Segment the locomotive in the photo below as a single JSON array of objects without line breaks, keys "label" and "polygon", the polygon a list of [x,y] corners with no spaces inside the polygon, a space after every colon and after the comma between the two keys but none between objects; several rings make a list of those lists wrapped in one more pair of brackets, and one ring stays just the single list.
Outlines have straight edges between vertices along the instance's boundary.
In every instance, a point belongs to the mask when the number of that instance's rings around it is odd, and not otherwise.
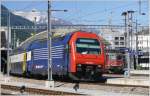
[{"label": "locomotive", "polygon": [[[94,33],[87,32],[81,31],[75,31],[77,32],[68,33],[64,35],[52,37],[52,51],[51,49],[52,57],[52,74],[55,76],[66,76],[74,80],[95,80],[102,76],[103,71],[105,66],[105,58],[104,45],[100,37]],[[11,64],[10,71],[11,74],[26,75],[26,76],[35,75],[47,76],[48,72],[48,54],[47,41],[47,37],[41,34],[45,34],[47,32],[42,32],[26,40],[25,43],[21,44],[20,47],[19,47],[12,51],[12,55],[11,53],[10,60]]]},{"label": "locomotive", "polygon": [[117,50],[113,49],[110,49],[106,51],[106,62],[105,67],[107,72],[110,73],[120,73],[118,74],[124,73],[125,59],[124,61],[125,57],[124,54]]}]

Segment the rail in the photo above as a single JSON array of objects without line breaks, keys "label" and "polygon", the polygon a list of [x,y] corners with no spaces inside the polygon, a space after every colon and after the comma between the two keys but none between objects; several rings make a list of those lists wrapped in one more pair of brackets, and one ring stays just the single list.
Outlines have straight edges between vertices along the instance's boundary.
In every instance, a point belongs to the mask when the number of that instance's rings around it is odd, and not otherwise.
[{"label": "rail", "polygon": [[82,94],[68,92],[59,91],[44,89],[34,88],[24,87],[23,89],[23,86],[18,86],[8,85],[2,84],[1,87],[3,89],[14,91],[20,91],[20,93],[27,92],[25,93],[40,95],[84,95]]}]

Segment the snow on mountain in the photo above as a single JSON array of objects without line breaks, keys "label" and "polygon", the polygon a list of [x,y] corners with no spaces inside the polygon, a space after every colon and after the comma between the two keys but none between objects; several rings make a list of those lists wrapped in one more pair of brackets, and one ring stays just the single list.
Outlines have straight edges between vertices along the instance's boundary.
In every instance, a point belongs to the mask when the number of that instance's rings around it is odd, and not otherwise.
[{"label": "snow on mountain", "polygon": [[[21,16],[33,22],[35,22],[36,19],[36,24],[46,24],[48,19],[47,18],[47,13],[45,12],[41,12],[35,9],[32,9],[32,11],[27,12],[20,11],[12,12],[16,15]],[[52,24],[58,25],[58,24],[62,25],[67,24],[73,24],[71,23],[66,21],[58,18],[52,17],[51,20],[52,20]]]},{"label": "snow on mountain", "polygon": [[48,19],[46,18],[46,14],[43,14],[35,9],[33,9],[33,10],[28,12],[18,11],[12,12],[16,15],[21,16],[33,22],[35,22],[35,18],[36,19],[36,23],[43,23],[47,22],[44,20]]}]

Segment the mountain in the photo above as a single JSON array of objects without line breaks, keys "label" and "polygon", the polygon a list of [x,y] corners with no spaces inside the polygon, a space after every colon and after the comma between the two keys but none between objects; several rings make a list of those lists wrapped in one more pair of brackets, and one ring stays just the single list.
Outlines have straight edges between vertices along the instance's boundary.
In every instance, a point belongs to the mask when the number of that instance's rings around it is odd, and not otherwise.
[{"label": "mountain", "polygon": [[[15,14],[15,15],[24,17],[25,18],[28,20],[33,21],[31,22],[35,22],[36,19],[36,24],[39,25],[46,25],[47,23],[47,19],[48,21],[47,17],[47,13],[45,12],[41,12],[35,9],[31,9],[33,10],[27,12],[21,11],[12,12]],[[59,18],[53,17],[51,17],[51,21],[52,25],[71,25],[72,23]]]},{"label": "mountain", "polygon": [[[8,24],[8,19],[10,15],[10,25],[13,26],[34,26],[34,20],[36,16],[36,26],[41,26],[39,25],[47,26],[47,15],[46,13],[44,14],[36,10],[32,10],[31,12],[22,12],[24,11],[16,12],[11,12],[3,5],[1,5],[1,25],[3,26],[7,26]],[[12,40],[11,40],[14,44],[11,46],[14,46],[15,45],[16,41],[17,41],[21,42],[25,40],[33,34],[35,33],[34,29],[12,29],[11,32]],[[52,22],[51,20],[52,26],[55,25],[69,25],[73,24],[69,22],[64,20],[53,17],[52,18]],[[40,29],[42,30],[37,30],[36,33],[46,30],[47,29]]]},{"label": "mountain", "polygon": [[[5,6],[1,5],[1,26],[7,26],[8,24],[8,19],[10,15],[10,26],[33,26],[34,24],[34,23],[20,16],[15,15],[6,8]],[[18,40],[21,42],[25,40],[26,39],[31,36],[31,32],[35,32],[33,30],[25,29],[11,29],[11,35],[12,39],[11,37],[12,40],[10,41],[15,42]],[[13,46],[14,46],[14,44],[10,45]],[[16,40],[13,39],[16,38]],[[15,37],[14,35],[15,33]]]},{"label": "mountain", "polygon": [[14,14],[7,9],[5,6],[1,5],[1,25],[3,26],[7,26],[8,19],[9,15],[9,11],[10,12],[10,25],[13,26],[30,26],[31,25],[32,27],[33,23],[32,21],[31,23],[31,21],[24,18],[20,16]]}]

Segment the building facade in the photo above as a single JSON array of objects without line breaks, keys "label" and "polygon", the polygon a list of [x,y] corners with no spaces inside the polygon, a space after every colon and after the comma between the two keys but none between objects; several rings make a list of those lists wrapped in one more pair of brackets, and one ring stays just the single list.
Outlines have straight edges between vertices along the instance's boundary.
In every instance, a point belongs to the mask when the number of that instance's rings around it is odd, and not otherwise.
[{"label": "building facade", "polygon": [[111,29],[108,28],[106,29],[101,29],[100,32],[101,30],[101,34],[98,34],[101,36],[109,42],[110,44],[109,48],[111,49],[120,48],[125,48],[125,40],[124,31],[122,30],[113,29],[109,28]]}]

